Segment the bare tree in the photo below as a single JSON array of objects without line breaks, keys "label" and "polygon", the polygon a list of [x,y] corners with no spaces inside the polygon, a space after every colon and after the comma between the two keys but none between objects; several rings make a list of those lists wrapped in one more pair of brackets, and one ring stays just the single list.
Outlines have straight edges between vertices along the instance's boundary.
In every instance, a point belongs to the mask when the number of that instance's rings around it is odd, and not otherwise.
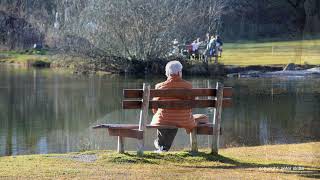
[{"label": "bare tree", "polygon": [[95,48],[100,49],[109,54],[140,59],[147,59],[166,56],[171,46],[172,40],[176,38],[180,41],[188,41],[209,32],[213,33],[218,29],[217,25],[227,1],[225,0],[117,0],[52,0],[43,2],[39,0],[28,0],[24,1],[20,0],[4,1],[0,2],[1,7],[12,7],[11,11],[19,16],[24,18],[46,35],[45,40],[49,45],[62,47],[69,50],[76,49],[81,52],[86,50],[90,51]]},{"label": "bare tree", "polygon": [[[171,42],[174,38],[187,39],[196,38],[199,32],[203,34],[215,28],[215,20],[220,17],[225,3],[221,0],[194,1],[190,0],[185,1],[179,0],[175,1],[171,0],[138,0],[136,1],[111,1],[107,12],[109,12],[107,16],[112,29],[114,34],[116,34],[125,53],[130,56],[136,57],[140,59],[146,59],[149,57],[158,57],[165,56],[168,51]],[[191,33],[184,33],[190,31],[191,29]]]}]

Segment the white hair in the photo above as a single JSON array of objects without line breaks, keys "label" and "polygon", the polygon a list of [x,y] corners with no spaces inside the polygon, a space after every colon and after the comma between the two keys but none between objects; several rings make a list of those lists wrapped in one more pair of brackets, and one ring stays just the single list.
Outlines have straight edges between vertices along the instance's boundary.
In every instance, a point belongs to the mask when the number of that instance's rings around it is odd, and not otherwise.
[{"label": "white hair", "polygon": [[178,75],[179,73],[179,76],[182,71],[183,66],[182,65],[179,61],[171,61],[167,63],[166,66],[165,70],[166,72],[166,76],[169,77],[171,75]]}]

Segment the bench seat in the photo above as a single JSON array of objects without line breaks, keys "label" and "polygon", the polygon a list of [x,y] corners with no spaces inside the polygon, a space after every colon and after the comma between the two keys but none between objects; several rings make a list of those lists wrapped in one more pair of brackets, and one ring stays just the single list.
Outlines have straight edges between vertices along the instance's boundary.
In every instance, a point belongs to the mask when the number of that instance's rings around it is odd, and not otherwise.
[{"label": "bench seat", "polygon": [[110,129],[138,129],[139,127],[139,125],[137,124],[99,124],[101,125],[94,126],[93,129],[103,128]]},{"label": "bench seat", "polygon": [[[112,136],[117,136],[133,138],[140,139],[142,138],[141,132],[137,129],[139,129],[139,125],[137,124],[103,124],[93,127],[94,129],[103,128],[108,129],[109,135]],[[211,123],[206,123],[208,124],[199,124],[195,127],[197,128],[196,134],[203,135],[211,135],[215,134],[214,131],[213,126],[215,126]],[[146,126],[146,128],[161,129],[174,129],[178,128],[178,127],[166,125],[152,125],[150,124]],[[220,133],[221,135],[221,130]]]}]

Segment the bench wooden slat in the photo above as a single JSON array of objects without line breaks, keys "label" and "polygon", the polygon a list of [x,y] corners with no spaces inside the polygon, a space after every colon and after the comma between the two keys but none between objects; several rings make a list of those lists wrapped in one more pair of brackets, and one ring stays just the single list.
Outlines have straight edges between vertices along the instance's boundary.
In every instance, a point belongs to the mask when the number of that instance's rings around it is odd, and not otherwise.
[{"label": "bench wooden slat", "polygon": [[[104,128],[114,130],[120,130],[137,129],[140,127],[136,124],[102,124],[92,127],[95,129],[100,128]],[[200,124],[198,125],[197,126],[197,134],[203,134],[212,135],[213,133],[212,129],[213,125],[214,124]],[[147,128],[162,129],[173,129],[178,128],[178,127],[167,125],[152,125],[150,124],[146,126]],[[126,133],[124,135],[128,134],[127,133],[127,131],[123,131]],[[112,132],[114,132],[113,130]],[[120,133],[122,133],[121,131]]]},{"label": "bench wooden slat", "polygon": [[[150,102],[149,109],[156,108],[198,108],[215,107],[216,100],[151,100]],[[123,105],[122,103],[123,109],[140,109],[142,104],[141,100],[123,100]],[[232,102],[230,98],[225,98],[223,101],[223,107],[230,107],[232,104]]]},{"label": "bench wooden slat", "polygon": [[[208,89],[209,88],[195,88],[193,89],[151,89],[150,92],[150,98],[157,97],[166,97],[183,98],[205,96],[216,96],[216,89],[212,88]],[[143,93],[142,89],[125,89],[124,88],[123,93],[124,98],[142,98]],[[224,97],[231,97],[232,95],[232,88],[230,87],[225,87],[224,90]]]},{"label": "bench wooden slat", "polygon": [[197,134],[204,135],[212,135],[216,133],[217,132],[214,132],[213,128],[213,124],[200,124],[202,125],[198,125],[197,128]]},{"label": "bench wooden slat", "polygon": [[211,131],[209,128],[211,127],[202,127],[198,128],[198,133],[196,134],[203,135],[218,135],[219,132],[219,135],[222,135],[222,130],[221,127],[219,131],[213,130],[212,129],[214,128],[211,128]]},{"label": "bench wooden slat", "polygon": [[145,127],[149,128],[162,129],[175,129],[178,127],[167,125],[152,125],[150,124]]},{"label": "bench wooden slat", "polygon": [[139,127],[139,125],[137,124],[103,124],[99,125],[92,127],[95,129],[101,128],[114,129],[138,129]]},{"label": "bench wooden slat", "polygon": [[138,139],[142,139],[143,137],[143,131],[139,131],[138,129],[128,129],[114,128],[110,129],[110,128],[108,129],[109,135],[110,136],[116,136],[132,138]]},{"label": "bench wooden slat", "polygon": [[142,98],[143,94],[143,90],[141,89],[124,89],[123,92],[123,97],[126,98]]},{"label": "bench wooden slat", "polygon": [[226,98],[231,98],[233,94],[232,87],[224,87],[223,92],[223,97]]},{"label": "bench wooden slat", "polygon": [[[196,128],[197,128],[197,134],[204,135],[212,135],[216,133],[217,132],[213,132],[213,124],[211,123],[207,123],[209,124],[198,124]],[[145,127],[149,128],[160,129],[174,129],[178,128],[178,127],[167,125],[148,125]]]}]

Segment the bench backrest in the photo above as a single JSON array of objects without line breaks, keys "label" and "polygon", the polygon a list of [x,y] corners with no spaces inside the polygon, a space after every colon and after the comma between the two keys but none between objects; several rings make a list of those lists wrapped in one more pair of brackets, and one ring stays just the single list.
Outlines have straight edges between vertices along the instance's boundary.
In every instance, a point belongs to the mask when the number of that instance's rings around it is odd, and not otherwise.
[{"label": "bench backrest", "polygon": [[[180,109],[189,108],[197,108],[216,107],[216,100],[215,98],[217,94],[217,89],[211,88],[195,88],[191,89],[151,89],[150,92],[149,108],[182,108]],[[124,109],[141,109],[142,105],[143,91],[142,89],[123,89],[123,95],[125,99],[122,104]],[[232,88],[228,87],[224,87],[223,94],[222,107],[230,107],[231,105]],[[167,98],[162,100],[152,100],[153,97]],[[166,99],[171,97],[173,99]]]},{"label": "bench backrest", "polygon": [[[139,131],[143,132],[146,127],[146,125],[148,114],[148,109],[153,108],[176,108],[180,109],[193,108],[201,108],[214,107],[215,109],[213,119],[213,124],[212,131],[216,132],[220,132],[221,117],[222,107],[227,107],[231,106],[232,88],[226,87],[222,84],[217,82],[216,88],[209,88],[177,89],[150,89],[150,84],[143,84],[143,89],[125,89],[123,92],[125,99],[122,104],[124,109],[140,109],[139,127]],[[218,153],[219,139],[219,133],[217,133],[217,137],[212,139],[212,153]],[[139,141],[138,146],[138,155],[143,153],[144,140],[144,135],[142,132],[142,140]],[[192,134],[194,137],[196,131],[194,127]],[[192,145],[192,151],[194,151],[196,146]],[[160,100],[153,99],[153,97],[159,97]],[[195,137],[191,138],[196,139]]]}]

